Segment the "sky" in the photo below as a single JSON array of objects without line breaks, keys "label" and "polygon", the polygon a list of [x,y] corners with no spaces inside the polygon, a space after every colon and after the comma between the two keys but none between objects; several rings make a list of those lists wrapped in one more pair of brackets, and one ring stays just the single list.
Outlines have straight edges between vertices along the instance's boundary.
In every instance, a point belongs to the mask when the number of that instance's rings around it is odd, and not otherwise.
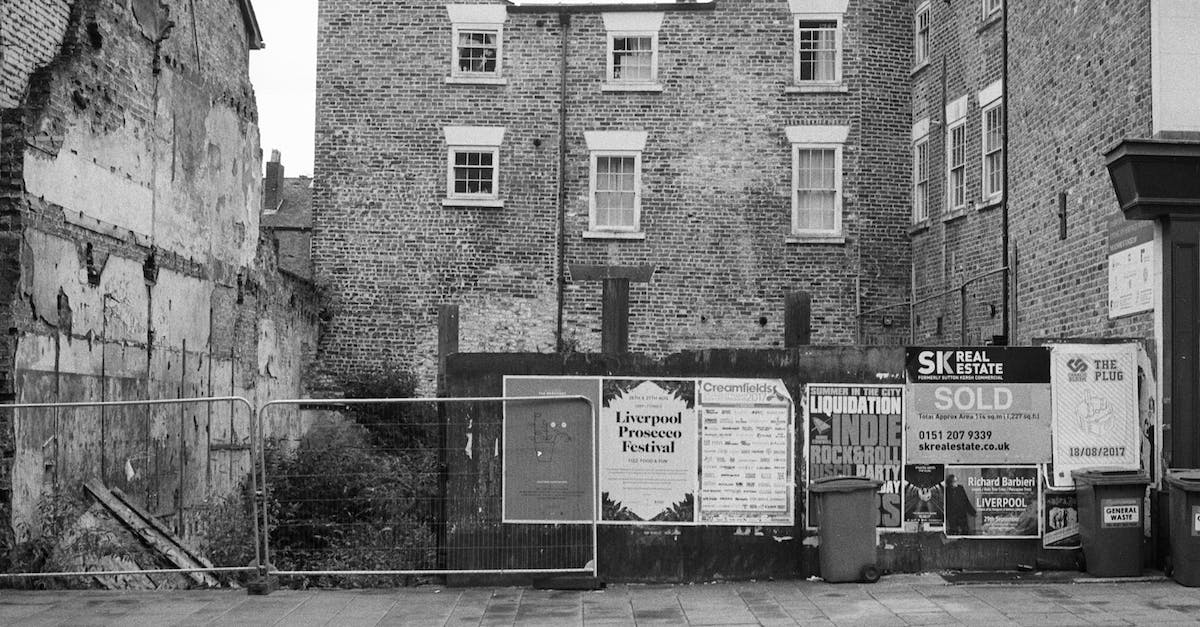
[{"label": "sky", "polygon": [[315,109],[315,78],[317,23],[317,0],[253,0],[253,5],[265,44],[265,49],[250,52],[250,76],[256,92],[259,115],[259,123],[264,162],[269,160],[272,149],[280,149],[286,177],[312,176]]}]

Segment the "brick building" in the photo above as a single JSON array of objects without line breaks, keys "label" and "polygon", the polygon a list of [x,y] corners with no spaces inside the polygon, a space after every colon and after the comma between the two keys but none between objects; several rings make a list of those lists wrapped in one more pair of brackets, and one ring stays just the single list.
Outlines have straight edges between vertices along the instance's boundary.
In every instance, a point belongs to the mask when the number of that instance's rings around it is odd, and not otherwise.
[{"label": "brick building", "polygon": [[[256,105],[248,74],[248,54],[262,44],[250,0],[8,0],[0,5],[0,327],[7,330],[0,342],[0,401],[23,403],[160,399],[237,395],[256,401],[298,395],[300,362],[316,328],[310,286],[280,279],[271,256],[260,254],[258,231],[261,184]],[[0,413],[0,552],[38,532],[41,498],[79,492],[81,482],[93,477],[128,494],[136,503],[192,532],[197,511],[235,490],[249,469],[250,416],[225,404],[198,403],[151,409],[6,410]],[[295,435],[296,416],[284,416],[266,426],[275,435]]]},{"label": "brick building", "polygon": [[789,297],[794,321],[803,319],[804,299],[811,301],[811,329],[791,327],[797,339],[822,344],[899,343],[908,336],[905,316],[888,312],[859,321],[858,313],[908,298],[907,193],[901,182],[908,174],[909,6],[860,0],[752,0],[701,2],[582,3],[405,1],[376,3],[367,8],[351,0],[328,0],[320,3],[313,251],[315,279],[329,297],[320,361],[322,385],[336,386],[338,378],[396,363],[416,368],[428,384],[436,367],[439,305],[458,305],[462,351],[599,351],[604,328],[617,343],[627,323],[628,350],[656,355],[706,347],[775,347],[784,345]]},{"label": "brick building", "polygon": [[310,281],[312,276],[311,255],[312,209],[312,178],[304,176],[290,178],[284,177],[284,169],[279,151],[272,151],[271,159],[266,164],[263,183],[263,210],[260,221],[260,226],[266,239],[270,242],[278,259],[280,270]]},{"label": "brick building", "polygon": [[[1192,262],[1194,243],[1170,234],[1170,223],[1187,224],[1188,216],[1175,215],[1156,222],[1126,220],[1138,203],[1118,201],[1105,157],[1119,142],[1156,139],[1167,153],[1166,161],[1188,169],[1189,142],[1200,140],[1200,44],[1194,35],[1200,28],[1200,4],[1186,0],[1123,0],[1101,3],[1060,1],[1004,5],[1003,0],[927,1],[912,5],[914,48],[912,94],[913,202],[912,237],[918,343],[977,343],[1002,334],[1013,344],[1029,344],[1041,338],[1137,338],[1155,355],[1165,439],[1176,436],[1175,460],[1200,460],[1200,429],[1194,423],[1196,397],[1194,327],[1197,315],[1190,292],[1172,291],[1169,281],[1194,282],[1194,272],[1180,279],[1179,269]],[[1153,175],[1163,187],[1177,178],[1195,180],[1195,171],[1175,173],[1166,164]],[[1171,442],[1164,442],[1166,462],[1171,463]]]}]

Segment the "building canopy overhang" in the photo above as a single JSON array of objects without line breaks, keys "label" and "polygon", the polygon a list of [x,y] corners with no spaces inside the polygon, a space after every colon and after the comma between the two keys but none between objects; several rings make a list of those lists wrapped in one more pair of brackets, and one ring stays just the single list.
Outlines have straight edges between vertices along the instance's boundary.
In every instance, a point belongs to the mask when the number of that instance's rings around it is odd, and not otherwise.
[{"label": "building canopy overhang", "polygon": [[1193,217],[1200,220],[1200,141],[1180,141],[1161,139],[1126,139],[1106,153],[1106,165],[1122,211],[1128,220],[1150,220],[1171,217]]}]

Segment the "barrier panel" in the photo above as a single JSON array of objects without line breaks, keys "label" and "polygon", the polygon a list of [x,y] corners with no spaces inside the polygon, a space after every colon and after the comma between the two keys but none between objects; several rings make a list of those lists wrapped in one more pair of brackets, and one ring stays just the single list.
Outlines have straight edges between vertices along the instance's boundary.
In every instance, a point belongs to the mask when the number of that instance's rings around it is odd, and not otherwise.
[{"label": "barrier panel", "polygon": [[[564,411],[563,402],[580,404],[575,412],[586,411],[588,424],[594,423],[595,409],[590,399],[580,396],[503,396],[458,398],[298,399],[270,401],[260,408],[261,426],[277,411],[299,410],[307,435],[293,443],[264,439],[266,454],[259,459],[264,502],[262,509],[263,553],[271,575],[301,577],[323,586],[350,583],[352,578],[371,576],[379,583],[399,583],[410,577],[461,575],[565,574],[596,573],[596,517],[594,497],[583,520],[504,521],[504,422],[506,405],[543,406],[547,414]],[[594,466],[594,443],[576,463]],[[508,490],[536,490],[539,486],[511,485]],[[594,472],[588,489],[594,491]]]},{"label": "barrier panel", "polygon": [[254,405],[241,396],[166,399],[4,404],[0,411],[11,411],[16,445],[13,463],[12,524],[15,531],[14,572],[0,573],[0,582],[46,578],[81,578],[110,587],[171,587],[171,577],[187,577],[174,585],[220,585],[213,573],[262,573],[261,518],[256,498],[258,477],[253,471],[262,452],[255,434],[262,432]]}]

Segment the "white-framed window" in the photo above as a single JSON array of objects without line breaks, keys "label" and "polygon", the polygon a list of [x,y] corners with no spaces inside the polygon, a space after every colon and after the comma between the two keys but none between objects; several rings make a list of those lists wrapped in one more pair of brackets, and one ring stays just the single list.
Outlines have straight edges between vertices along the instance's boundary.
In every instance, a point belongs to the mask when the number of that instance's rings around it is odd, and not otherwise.
[{"label": "white-framed window", "polygon": [[442,205],[458,206],[504,207],[500,195],[500,149],[505,131],[504,127],[478,127],[454,126],[443,128],[447,146],[447,179],[446,195]]},{"label": "white-framed window", "polygon": [[964,210],[967,204],[966,163],[966,130],[968,99],[965,95],[946,104],[945,112],[946,128],[945,150],[946,178],[946,211],[953,212]]},{"label": "white-framed window", "polygon": [[1003,147],[1005,110],[1002,99],[1002,81],[996,81],[979,92],[978,100],[981,111],[981,135],[982,165],[981,188],[984,204],[993,204],[1001,200],[1004,189],[1004,158]]},{"label": "white-framed window", "polygon": [[845,91],[842,79],[844,21],[848,0],[788,0],[792,14],[794,47],[793,56],[793,84],[785,90],[792,93],[831,91]]},{"label": "white-framed window", "polygon": [[663,12],[646,12],[612,13],[602,14],[607,34],[606,69],[606,82],[603,89],[611,91],[661,91],[659,80],[659,32],[664,16]]},{"label": "white-framed window", "polygon": [[928,63],[929,57],[931,3],[927,0],[919,5],[914,16],[914,67],[919,67]]},{"label": "white-framed window", "polygon": [[913,224],[919,224],[928,220],[929,216],[929,149],[928,135],[919,139],[914,143],[913,154]]},{"label": "white-framed window", "polygon": [[506,17],[505,5],[470,4],[466,5],[446,5],[452,24],[451,57],[451,71],[447,81],[454,83],[503,84],[503,27]]},{"label": "white-framed window", "polygon": [[841,58],[841,16],[828,16],[822,17],[804,14],[795,15],[795,81],[797,85],[810,84],[831,84],[840,82]]},{"label": "white-framed window", "polygon": [[960,210],[966,207],[966,181],[965,154],[966,122],[962,120],[950,127],[947,134],[947,151],[946,155],[947,171],[947,206],[952,210]]},{"label": "white-framed window", "polygon": [[793,126],[786,129],[791,148],[792,168],[791,195],[792,200],[791,235],[801,240],[808,238],[838,238],[842,236],[842,210],[843,198],[842,175],[843,148],[850,127],[838,126]]},{"label": "white-framed window", "polygon": [[984,18],[990,17],[998,13],[1002,8],[1004,0],[982,0],[982,9]]},{"label": "white-framed window", "polygon": [[643,131],[587,131],[584,136],[589,150],[589,216],[588,229],[583,236],[587,238],[627,239],[640,239],[644,237],[641,227],[642,199],[642,158],[647,136]]}]

